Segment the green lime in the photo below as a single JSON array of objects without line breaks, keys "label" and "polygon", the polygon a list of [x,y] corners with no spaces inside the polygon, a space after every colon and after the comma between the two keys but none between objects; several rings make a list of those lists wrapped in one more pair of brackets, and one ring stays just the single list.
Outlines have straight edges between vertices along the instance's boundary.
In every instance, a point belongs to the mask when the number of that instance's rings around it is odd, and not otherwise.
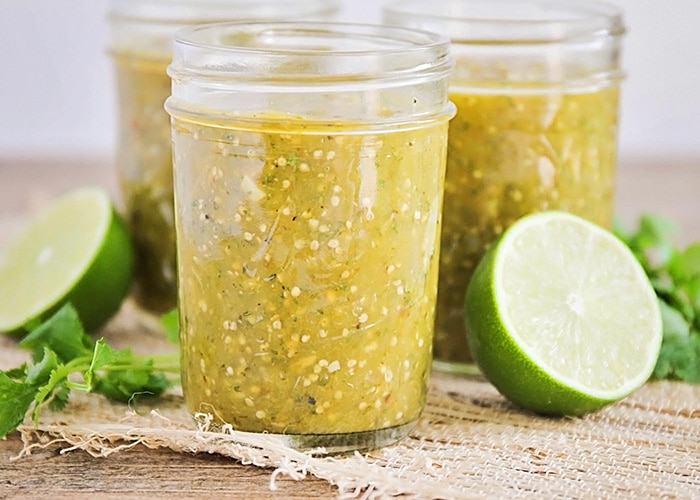
[{"label": "green lime", "polygon": [[0,332],[17,333],[25,326],[44,319],[69,300],[75,307],[86,329],[91,332],[100,327],[117,311],[128,292],[132,281],[133,250],[125,224],[116,211],[107,192],[99,187],[86,187],[73,190],[57,198],[44,210],[33,218],[20,234],[5,247],[0,259]]},{"label": "green lime", "polygon": [[630,394],[648,379],[658,358],[662,337],[661,317],[657,297],[643,269],[627,246],[608,231],[577,216],[561,212],[551,211],[525,216],[514,223],[490,249],[479,264],[468,287],[465,302],[465,316],[471,352],[485,377],[507,398],[523,407],[543,414],[562,415],[579,415],[597,410]]}]

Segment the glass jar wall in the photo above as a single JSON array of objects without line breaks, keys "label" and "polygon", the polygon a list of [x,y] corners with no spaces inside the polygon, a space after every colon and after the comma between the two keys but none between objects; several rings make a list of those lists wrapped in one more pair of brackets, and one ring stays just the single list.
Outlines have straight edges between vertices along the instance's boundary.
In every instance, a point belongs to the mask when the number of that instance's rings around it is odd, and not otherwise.
[{"label": "glass jar wall", "polygon": [[117,84],[118,116],[118,137],[116,163],[126,215],[137,252],[135,298],[142,309],[157,314],[167,311],[176,305],[176,288],[175,235],[173,209],[172,165],[169,117],[162,107],[170,91],[171,82],[165,71],[171,57],[173,35],[180,26],[227,20],[331,19],[340,5],[337,0],[185,0],[114,0],[111,6],[109,17],[111,29],[110,51],[113,57]]},{"label": "glass jar wall", "polygon": [[557,209],[573,212],[603,226],[611,225],[617,145],[621,44],[624,31],[621,12],[613,6],[591,1],[559,0],[399,0],[384,8],[385,23],[425,29],[450,36],[456,64],[451,80],[451,100],[457,105],[457,114],[450,125],[434,354],[436,368],[452,371],[472,372],[463,308],[464,295],[473,270],[488,247],[515,219],[534,211]]},{"label": "glass jar wall", "polygon": [[322,447],[331,452],[375,448],[403,438],[418,418],[425,403],[431,360],[448,121],[455,113],[448,99],[448,79],[452,68],[447,39],[430,33],[396,28],[343,24],[214,24],[186,30],[178,35],[172,64],[173,92],[165,107],[172,116],[180,306],[183,388],[188,407],[193,414],[210,414],[219,425],[230,424],[235,430],[280,435],[289,445],[300,448]]}]

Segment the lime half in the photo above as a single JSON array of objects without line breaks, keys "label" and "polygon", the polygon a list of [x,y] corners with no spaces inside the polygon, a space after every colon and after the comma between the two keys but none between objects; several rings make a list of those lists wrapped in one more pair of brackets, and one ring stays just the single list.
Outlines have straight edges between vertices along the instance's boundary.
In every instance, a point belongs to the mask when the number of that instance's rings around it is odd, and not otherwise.
[{"label": "lime half", "polygon": [[60,196],[49,206],[34,217],[21,233],[8,244],[0,256],[0,332],[21,332],[23,327],[36,321],[44,319],[62,305],[69,301],[75,306],[86,329],[92,331],[100,327],[117,311],[128,292],[131,284],[134,256],[126,226],[116,211],[107,192],[99,187],[87,187],[74,190]]},{"label": "lime half", "polygon": [[662,337],[661,317],[656,295],[643,269],[629,249],[611,233],[577,216],[559,212],[543,212],[521,218],[509,228],[479,263],[466,293],[465,312],[471,352],[484,375],[504,396],[523,407],[540,413],[558,415],[578,415],[597,410],[630,394],[648,379],[658,358]]}]

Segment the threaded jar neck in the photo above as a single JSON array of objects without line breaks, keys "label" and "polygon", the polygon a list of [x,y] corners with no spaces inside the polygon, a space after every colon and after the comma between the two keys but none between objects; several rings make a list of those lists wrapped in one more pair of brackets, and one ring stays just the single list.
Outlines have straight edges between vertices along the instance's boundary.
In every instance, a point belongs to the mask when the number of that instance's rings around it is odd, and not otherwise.
[{"label": "threaded jar neck", "polygon": [[111,33],[111,51],[120,52],[134,51],[143,53],[145,51],[154,55],[169,55],[172,47],[172,38],[176,30],[184,26],[229,21],[264,21],[287,20],[312,21],[330,21],[338,13],[341,4],[340,0],[138,0],[113,0],[110,5],[108,16]]},{"label": "threaded jar neck", "polygon": [[386,24],[429,30],[445,34],[453,42],[453,53],[457,61],[453,79],[456,84],[472,87],[500,85],[549,86],[563,85],[568,87],[593,88],[617,84],[621,78],[621,39],[626,32],[621,9],[603,2],[584,0],[430,0],[399,0],[384,6],[383,19]]},{"label": "threaded jar neck", "polygon": [[167,105],[172,112],[203,109],[218,111],[234,110],[240,114],[260,113],[265,110],[296,115],[313,120],[346,122],[374,120],[385,121],[426,118],[445,112],[448,92],[448,79],[453,67],[448,39],[438,34],[410,29],[358,24],[277,22],[273,23],[223,23],[183,28],[175,37],[172,62],[167,71],[173,81],[173,91]]}]

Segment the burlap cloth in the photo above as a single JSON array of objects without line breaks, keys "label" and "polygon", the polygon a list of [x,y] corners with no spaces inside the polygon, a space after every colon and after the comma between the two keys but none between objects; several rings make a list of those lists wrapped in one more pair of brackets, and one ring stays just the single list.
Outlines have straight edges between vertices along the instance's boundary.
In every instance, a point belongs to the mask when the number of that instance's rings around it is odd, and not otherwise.
[{"label": "burlap cloth", "polygon": [[[484,379],[433,374],[427,406],[415,430],[401,443],[372,453],[338,458],[316,457],[287,449],[271,438],[209,432],[204,425],[198,428],[184,409],[179,387],[149,406],[129,406],[111,403],[99,395],[74,393],[67,409],[59,413],[44,411],[38,428],[28,421],[19,430],[26,445],[21,455],[54,442],[64,443],[67,448],[80,449],[99,457],[130,448],[167,448],[185,453],[215,453],[255,466],[272,468],[271,487],[279,473],[301,480],[309,473],[338,486],[340,498],[372,498],[396,495],[421,498],[521,497],[572,498],[700,498],[700,386],[669,382],[651,382],[626,399],[593,415],[575,419],[544,418],[525,412],[508,403]],[[102,333],[116,347],[130,346],[140,353],[169,349],[157,334],[145,332],[128,304]],[[0,338],[0,369],[18,365],[26,356],[10,338]]]}]

